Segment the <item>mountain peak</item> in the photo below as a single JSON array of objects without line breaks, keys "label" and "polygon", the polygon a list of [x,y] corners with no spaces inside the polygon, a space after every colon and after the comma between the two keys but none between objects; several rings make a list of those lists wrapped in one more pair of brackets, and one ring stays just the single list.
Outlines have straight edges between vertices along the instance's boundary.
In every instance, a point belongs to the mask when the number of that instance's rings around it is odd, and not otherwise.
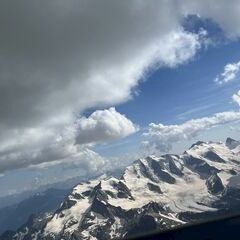
[{"label": "mountain peak", "polygon": [[195,147],[196,146],[197,146],[201,145],[205,143],[204,141],[197,141],[196,143],[192,144],[190,148],[188,149],[191,149]]},{"label": "mountain peak", "polygon": [[232,150],[233,149],[240,145],[240,142],[236,140],[229,137],[226,139],[226,143],[225,143],[228,148]]},{"label": "mountain peak", "polygon": [[[19,240],[26,240],[33,239],[40,240],[44,238],[48,239],[118,239],[133,235],[140,232],[142,228],[144,231],[156,229],[163,230],[193,221],[200,216],[211,216],[213,210],[218,210],[215,206],[224,206],[227,201],[231,202],[232,196],[228,196],[229,182],[236,174],[240,173],[240,159],[238,153],[229,150],[228,144],[239,142],[230,138],[226,141],[226,145],[221,143],[205,142],[200,141],[196,143],[182,155],[167,154],[159,156],[155,156],[151,155],[145,158],[138,159],[125,169],[122,178],[110,177],[104,176],[88,182],[81,183],[75,187],[55,213],[49,213],[48,218],[42,218],[37,225],[34,221],[30,221],[16,232],[10,233],[8,240],[12,239]],[[233,194],[239,194],[238,200],[240,196],[238,189]],[[231,192],[234,186],[231,182]],[[145,223],[149,228],[144,228]],[[215,202],[220,200],[220,204]],[[212,196],[217,195],[217,198]]]}]

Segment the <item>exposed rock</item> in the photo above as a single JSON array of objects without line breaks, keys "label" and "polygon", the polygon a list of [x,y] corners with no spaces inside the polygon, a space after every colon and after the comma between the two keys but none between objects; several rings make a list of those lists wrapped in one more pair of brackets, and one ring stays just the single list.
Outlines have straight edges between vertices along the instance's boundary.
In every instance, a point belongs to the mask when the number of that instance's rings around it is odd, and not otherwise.
[{"label": "exposed rock", "polygon": [[166,159],[167,158],[169,162],[169,166],[170,172],[174,174],[179,176],[183,176],[183,171],[182,173],[181,169],[178,168],[173,159],[171,156],[172,155],[166,155]]},{"label": "exposed rock", "polygon": [[152,159],[151,162],[151,166],[155,174],[159,179],[160,180],[166,182],[170,184],[174,184],[176,181],[174,177],[173,177],[167,172],[162,169],[161,164],[157,161]]},{"label": "exposed rock", "polygon": [[240,142],[231,138],[227,137],[229,138],[227,138],[225,143],[228,148],[232,150],[233,149],[240,145]]},{"label": "exposed rock", "polygon": [[162,192],[159,186],[151,183],[147,183],[147,185],[150,191],[156,192],[161,194]]},{"label": "exposed rock", "polygon": [[225,163],[225,160],[215,153],[216,152],[210,151],[206,151],[208,152],[205,152],[203,156],[208,159],[212,161],[221,163]]},{"label": "exposed rock", "polygon": [[216,174],[212,174],[206,181],[206,185],[208,189],[209,192],[213,194],[218,194],[222,192],[223,192],[224,188],[223,184],[219,176],[215,173]]},{"label": "exposed rock", "polygon": [[203,160],[192,156],[188,154],[185,154],[183,159],[184,159],[186,165],[193,171],[199,174],[201,178],[205,179],[209,177],[214,173],[217,173],[221,171],[216,168],[216,167],[211,166],[206,162]]},{"label": "exposed rock", "polygon": [[206,142],[200,141],[195,142],[197,143],[192,144],[190,148],[189,149],[193,148],[193,147],[201,145],[205,143]]},{"label": "exposed rock", "polygon": [[132,197],[131,192],[125,184],[121,181],[117,182],[119,183],[114,184],[114,186],[118,191],[118,197],[121,198],[129,198],[133,200],[134,200],[133,195]]}]

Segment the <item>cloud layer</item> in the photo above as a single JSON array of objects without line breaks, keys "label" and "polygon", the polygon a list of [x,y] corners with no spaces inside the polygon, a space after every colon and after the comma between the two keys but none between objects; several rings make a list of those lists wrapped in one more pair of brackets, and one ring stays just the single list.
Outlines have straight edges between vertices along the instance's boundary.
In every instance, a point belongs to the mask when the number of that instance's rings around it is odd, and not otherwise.
[{"label": "cloud layer", "polygon": [[200,45],[198,35],[185,32],[181,29],[179,22],[180,16],[172,3],[166,4],[154,2],[133,1],[130,3],[126,1],[79,1],[71,0],[67,1],[59,0],[49,1],[45,0],[33,3],[28,0],[24,0],[20,3],[16,1],[16,5],[6,1],[1,1],[0,14],[0,27],[1,31],[0,48],[1,55],[0,62],[0,74],[1,80],[0,91],[1,125],[6,128],[33,127],[55,121],[60,122],[67,121],[72,114],[88,107],[103,105],[113,105],[120,102],[125,101],[131,97],[131,89],[136,86],[146,70],[156,64],[175,66],[193,57]]},{"label": "cloud layer", "polygon": [[[107,160],[88,148],[91,144],[100,143],[104,143],[108,141],[125,137],[137,131],[139,128],[123,115],[116,111],[114,107],[106,110],[99,110],[94,112],[87,118],[83,117],[78,119],[75,123],[62,129],[58,129],[58,132],[44,132],[44,129],[34,129],[23,132],[21,132],[21,136],[14,141],[8,144],[7,147],[1,146],[2,150],[0,153],[0,173],[3,172],[14,169],[38,165],[46,167],[47,166],[56,165],[64,163],[69,165],[71,162],[75,162],[85,168],[85,170],[90,171],[90,165],[93,173],[96,169],[96,166],[105,164]],[[91,165],[95,161],[95,167]],[[20,137],[21,141],[17,142]]]},{"label": "cloud layer", "polygon": [[185,140],[191,139],[199,135],[203,131],[222,125],[234,122],[240,120],[240,112],[235,112],[224,112],[216,114],[211,117],[207,117],[196,119],[191,120],[179,125],[169,125],[157,124],[153,123],[149,124],[148,132],[144,133],[146,140],[144,143],[146,147],[153,149],[155,148],[160,151],[167,152],[171,150],[172,144]]}]

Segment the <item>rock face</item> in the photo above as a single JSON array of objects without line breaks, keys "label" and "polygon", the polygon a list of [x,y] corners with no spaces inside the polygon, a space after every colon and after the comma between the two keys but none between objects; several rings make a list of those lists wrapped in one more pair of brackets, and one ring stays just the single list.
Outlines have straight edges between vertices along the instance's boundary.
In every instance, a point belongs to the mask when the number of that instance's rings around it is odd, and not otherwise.
[{"label": "rock face", "polygon": [[225,159],[224,161],[219,155],[212,151],[207,151],[204,153],[204,157],[212,161],[221,163],[225,163]]},{"label": "rock face", "polygon": [[176,179],[170,174],[166,171],[165,172],[163,166],[161,166],[161,162],[157,161],[153,159],[150,159],[150,165],[155,175],[156,176],[157,176],[159,180],[170,184],[174,184],[176,181]]},{"label": "rock face", "polygon": [[196,143],[192,144],[190,148],[188,149],[194,148],[196,146],[201,146],[201,145],[206,143],[202,141],[197,141]]},{"label": "rock face", "polygon": [[198,142],[181,155],[174,155],[170,154],[159,156],[150,156],[136,161],[125,169],[124,174],[119,178],[107,176],[77,185],[65,199],[56,211],[42,216],[34,216],[16,232],[10,231],[6,232],[1,236],[0,240],[56,240],[65,239],[69,240],[96,239],[118,239],[155,230],[165,230],[185,223],[216,216],[227,211],[234,211],[240,204],[240,192],[233,184],[228,184],[231,179],[238,176],[240,169],[240,155],[222,143],[212,143]]},{"label": "rock face", "polygon": [[151,191],[159,193],[163,193],[162,192],[159,186],[151,183],[147,183],[148,189]]},{"label": "rock face", "polygon": [[223,192],[224,188],[223,184],[220,178],[217,174],[214,174],[208,178],[206,182],[206,185],[209,192],[213,194],[218,194],[222,192]]},{"label": "rock face", "polygon": [[211,165],[202,159],[200,158],[198,158],[188,154],[185,154],[184,159],[186,166],[187,166],[193,171],[197,173],[198,173],[201,178],[208,178],[212,173],[216,173],[220,171],[215,167]]},{"label": "rock face", "polygon": [[[171,156],[172,155],[167,155],[166,157],[169,161],[169,168],[170,172],[178,176],[183,176],[183,172],[182,171],[176,164],[174,160]],[[181,166],[181,168],[184,168],[182,166]]]},{"label": "rock face", "polygon": [[226,143],[226,145],[229,149],[233,149],[240,145],[240,142],[231,138],[227,138],[226,141],[225,145]]}]

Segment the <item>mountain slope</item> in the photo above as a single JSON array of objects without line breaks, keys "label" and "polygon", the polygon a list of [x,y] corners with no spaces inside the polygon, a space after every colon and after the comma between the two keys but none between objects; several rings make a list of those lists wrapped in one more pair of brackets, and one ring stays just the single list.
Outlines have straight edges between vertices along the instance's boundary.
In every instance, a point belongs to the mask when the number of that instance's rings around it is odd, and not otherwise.
[{"label": "mountain slope", "polygon": [[54,212],[58,207],[64,199],[69,190],[59,189],[49,189],[42,193],[34,195],[24,200],[17,204],[0,209],[0,233],[6,231],[6,229],[12,230],[16,230],[20,226],[24,224],[32,214],[40,214],[46,212]]},{"label": "mountain slope", "polygon": [[234,148],[226,143],[198,142],[181,155],[173,155],[151,156],[135,161],[131,166],[127,167],[121,178],[103,176],[91,181],[78,184],[67,197],[55,213],[30,219],[28,223],[16,232],[7,232],[0,238],[17,240],[36,239],[67,239],[71,240],[84,239],[111,239],[127,237],[143,232],[168,229],[189,222],[236,210],[240,202],[240,196],[238,188],[234,184],[228,185],[231,180],[237,176],[240,171],[240,156],[237,144]]}]

